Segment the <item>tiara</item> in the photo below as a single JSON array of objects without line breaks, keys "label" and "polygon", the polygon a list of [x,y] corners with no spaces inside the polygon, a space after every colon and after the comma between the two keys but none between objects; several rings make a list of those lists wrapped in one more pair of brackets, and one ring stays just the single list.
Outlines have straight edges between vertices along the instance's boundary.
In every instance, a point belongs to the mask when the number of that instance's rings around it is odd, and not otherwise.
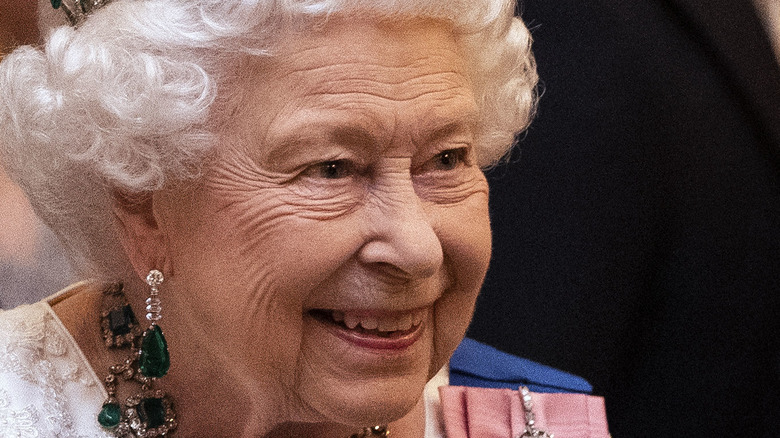
[{"label": "tiara", "polygon": [[71,25],[75,26],[82,22],[89,14],[112,1],[110,0],[72,0],[71,5],[62,2],[64,0],[50,0],[51,4],[54,9],[62,9]]}]

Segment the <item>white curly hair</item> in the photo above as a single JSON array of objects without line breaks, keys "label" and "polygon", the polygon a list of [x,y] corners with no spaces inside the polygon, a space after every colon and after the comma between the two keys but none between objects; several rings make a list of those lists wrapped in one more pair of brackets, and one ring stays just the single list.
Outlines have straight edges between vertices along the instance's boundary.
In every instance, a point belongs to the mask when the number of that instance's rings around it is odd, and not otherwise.
[{"label": "white curly hair", "polygon": [[526,128],[535,110],[537,74],[530,48],[530,33],[521,20],[513,16],[515,0],[115,0],[75,28],[65,25],[52,30],[43,49],[28,46],[17,49],[0,63],[0,159],[13,179],[22,186],[40,217],[58,234],[80,274],[107,278],[128,267],[115,235],[111,204],[116,193],[138,195],[159,190],[174,182],[196,178],[219,129],[220,102],[229,101],[231,75],[242,58],[274,56],[274,46],[293,31],[303,35],[323,24],[329,16],[360,15],[386,21],[419,18],[442,20],[452,24],[467,60],[481,112],[481,131],[477,149],[478,163],[485,168],[498,162],[509,150],[516,134]]}]

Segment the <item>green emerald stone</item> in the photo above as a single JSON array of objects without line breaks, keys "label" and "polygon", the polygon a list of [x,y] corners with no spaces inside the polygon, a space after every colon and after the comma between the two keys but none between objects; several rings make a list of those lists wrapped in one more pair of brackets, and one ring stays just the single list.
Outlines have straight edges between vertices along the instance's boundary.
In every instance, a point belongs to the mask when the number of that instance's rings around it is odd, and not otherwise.
[{"label": "green emerald stone", "polygon": [[166,375],[170,367],[170,359],[166,340],[159,326],[153,325],[144,332],[139,360],[139,367],[142,374],[147,377],[154,378],[160,378]]},{"label": "green emerald stone", "polygon": [[115,428],[120,423],[121,415],[121,409],[118,403],[107,403],[103,405],[103,406],[98,416],[98,421],[101,426],[105,428],[110,429]]},{"label": "green emerald stone", "polygon": [[144,423],[147,429],[155,428],[164,425],[165,421],[165,407],[161,398],[143,398],[141,401],[137,409],[138,416],[141,422]]},{"label": "green emerald stone", "polygon": [[59,9],[61,5],[62,1],[63,0],[51,0],[51,4],[54,9]]}]

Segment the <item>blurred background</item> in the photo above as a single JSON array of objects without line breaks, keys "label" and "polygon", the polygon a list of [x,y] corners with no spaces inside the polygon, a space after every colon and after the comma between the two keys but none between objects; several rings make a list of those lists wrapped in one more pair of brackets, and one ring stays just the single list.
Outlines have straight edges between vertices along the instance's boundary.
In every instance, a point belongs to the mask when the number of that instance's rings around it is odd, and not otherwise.
[{"label": "blurred background", "polygon": [[543,94],[537,116],[507,165],[489,172],[494,247],[493,258],[469,335],[504,350],[584,376],[605,399],[613,437],[720,437],[734,434],[762,437],[780,437],[780,57],[780,1],[771,0],[523,0],[518,11],[531,29]]},{"label": "blurred background", "polygon": [[[55,236],[35,215],[21,190],[11,181],[3,170],[0,161],[0,308],[7,309],[26,302],[33,302],[54,293],[72,281],[72,272]],[[36,44],[39,38],[36,9],[38,2],[31,1],[0,0],[0,57],[9,52],[16,46],[22,44]]]}]

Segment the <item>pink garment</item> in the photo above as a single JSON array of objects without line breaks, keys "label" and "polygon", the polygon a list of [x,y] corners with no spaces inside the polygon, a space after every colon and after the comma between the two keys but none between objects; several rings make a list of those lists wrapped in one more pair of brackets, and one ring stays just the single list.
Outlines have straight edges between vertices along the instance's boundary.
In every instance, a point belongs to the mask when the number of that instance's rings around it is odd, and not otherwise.
[{"label": "pink garment", "polygon": [[[439,389],[446,435],[449,438],[511,438],[520,437],[525,429],[525,416],[520,391],[507,389],[454,386],[444,386]],[[609,434],[603,398],[582,394],[560,393],[531,393],[537,429],[553,434],[555,438],[609,438]]]}]

